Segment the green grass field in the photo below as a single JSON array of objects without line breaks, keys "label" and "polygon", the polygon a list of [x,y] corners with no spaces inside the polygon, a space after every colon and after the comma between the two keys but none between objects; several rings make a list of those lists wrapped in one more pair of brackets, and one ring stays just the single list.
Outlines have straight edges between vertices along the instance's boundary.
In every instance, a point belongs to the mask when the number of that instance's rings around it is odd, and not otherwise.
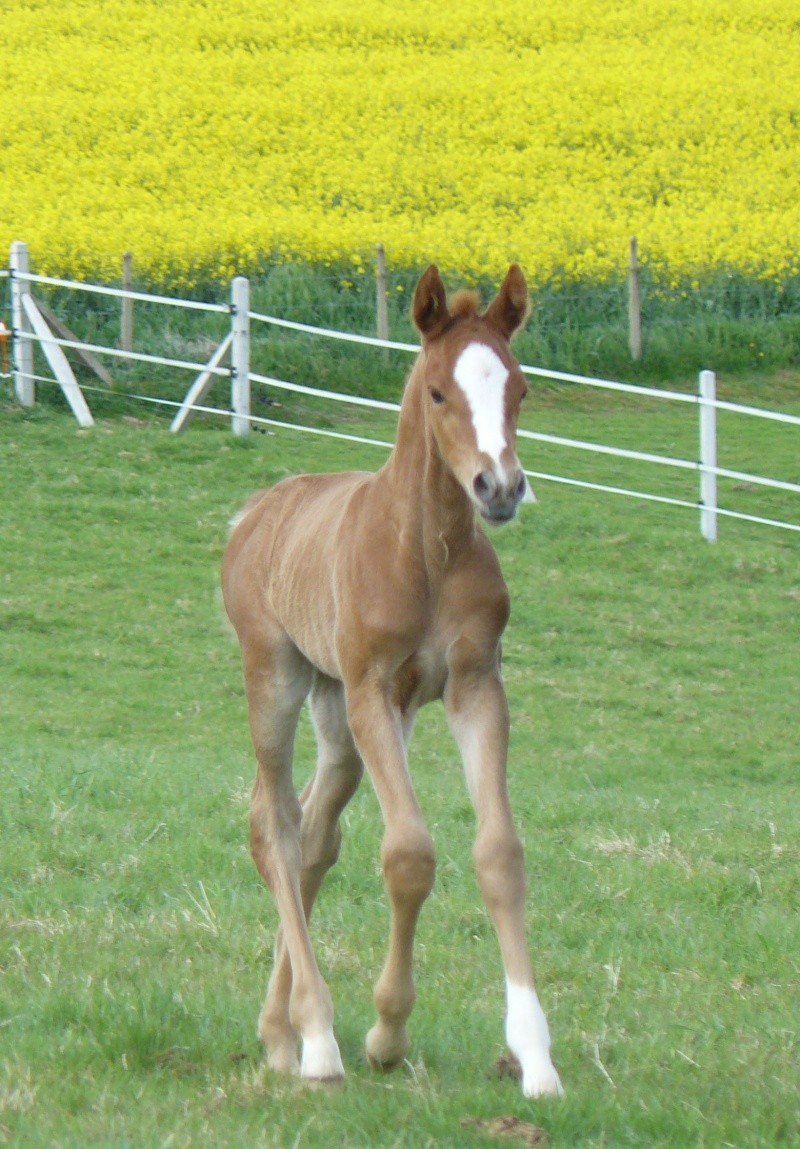
[{"label": "green grass field", "polygon": [[[239,442],[223,427],[200,423],[178,439],[156,422],[117,417],[86,433],[53,407],[26,414],[8,406],[0,411],[0,731],[0,1142],[23,1147],[364,1147],[489,1146],[498,1142],[461,1119],[514,1115],[545,1129],[553,1147],[797,1146],[800,1142],[798,998],[800,983],[800,756],[798,749],[800,536],[725,520],[717,546],[702,541],[692,512],[539,483],[539,503],[495,539],[513,595],[503,660],[513,719],[509,780],[530,876],[529,929],[538,981],[567,1095],[562,1102],[526,1102],[515,1083],[489,1074],[502,1049],[502,966],[471,868],[472,814],[440,707],[422,712],[412,750],[412,770],[438,849],[438,881],[420,921],[411,1060],[392,1077],[370,1072],[361,1053],[386,940],[387,909],[378,866],[379,814],[367,781],[347,811],[342,859],[323,890],[313,928],[319,960],[332,989],[348,1082],[332,1093],[274,1077],[262,1068],[254,1026],[270,965],[276,914],[247,853],[247,802],[253,769],[237,649],[223,625],[215,585],[229,517],[251,490],[291,472],[380,466],[381,451],[286,433]],[[653,414],[630,402],[560,401],[543,388],[528,419],[545,430],[654,449],[696,450],[693,427],[673,411]],[[797,438],[736,424],[721,460],[797,481]],[[314,743],[305,721],[298,741],[297,781],[311,769]],[[582,473],[612,480],[608,462],[585,460]],[[730,489],[735,505],[754,510],[762,495]],[[676,476],[667,485],[694,498],[694,477]],[[540,470],[553,465],[542,449],[525,458]],[[768,511],[792,513],[781,497]]]}]

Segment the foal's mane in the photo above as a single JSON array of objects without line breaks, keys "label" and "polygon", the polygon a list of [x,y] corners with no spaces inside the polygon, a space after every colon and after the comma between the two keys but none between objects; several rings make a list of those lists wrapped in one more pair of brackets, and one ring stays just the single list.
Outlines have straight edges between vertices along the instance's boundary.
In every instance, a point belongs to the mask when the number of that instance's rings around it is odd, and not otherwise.
[{"label": "foal's mane", "polygon": [[469,289],[463,289],[456,292],[447,303],[450,314],[453,319],[470,317],[478,313],[481,303],[481,297],[477,291]]}]

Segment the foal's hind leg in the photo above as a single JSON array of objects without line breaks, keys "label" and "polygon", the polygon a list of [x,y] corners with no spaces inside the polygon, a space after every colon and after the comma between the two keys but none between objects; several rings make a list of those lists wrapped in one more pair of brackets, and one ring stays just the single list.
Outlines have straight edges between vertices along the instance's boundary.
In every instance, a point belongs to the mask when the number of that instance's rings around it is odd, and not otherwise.
[{"label": "foal's hind leg", "polygon": [[277,628],[266,640],[243,648],[245,677],[252,733],[258,765],[251,810],[251,850],[257,866],[275,898],[292,972],[287,1026],[285,1016],[261,1017],[260,1030],[266,1043],[270,1065],[285,1069],[296,1069],[295,1032],[303,1041],[301,1076],[326,1080],[343,1076],[344,1071],[333,1031],[333,1012],[330,994],[317,966],[311,945],[300,887],[301,857],[300,827],[301,809],[292,783],[292,752],[298,715],[310,684],[311,669],[305,660]]},{"label": "foal's hind leg", "polygon": [[[302,901],[307,922],[326,873],[337,860],[341,841],[340,815],[357,788],[364,770],[347,722],[342,684],[316,673],[311,694],[311,711],[318,742],[318,758],[316,770],[300,797],[302,810],[301,835],[302,857],[300,883]],[[274,969],[259,1023],[259,1034],[270,1049],[269,1060],[274,1069],[297,1069],[294,1034],[289,1019],[289,1003],[293,974],[282,929],[276,941]]]}]

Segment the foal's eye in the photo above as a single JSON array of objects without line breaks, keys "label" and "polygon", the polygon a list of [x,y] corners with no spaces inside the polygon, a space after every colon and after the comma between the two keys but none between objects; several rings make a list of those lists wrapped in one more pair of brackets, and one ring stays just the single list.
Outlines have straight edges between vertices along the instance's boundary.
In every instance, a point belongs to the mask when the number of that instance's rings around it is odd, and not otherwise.
[{"label": "foal's eye", "polygon": [[434,403],[438,405],[444,403],[444,397],[442,393],[436,389],[432,389],[430,392],[431,398]]}]

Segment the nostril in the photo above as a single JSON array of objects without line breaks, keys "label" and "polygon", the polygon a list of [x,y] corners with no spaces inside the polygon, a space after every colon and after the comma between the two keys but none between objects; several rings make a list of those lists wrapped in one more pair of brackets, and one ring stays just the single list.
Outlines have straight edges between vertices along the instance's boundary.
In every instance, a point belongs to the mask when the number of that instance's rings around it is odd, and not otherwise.
[{"label": "nostril", "polygon": [[494,477],[490,471],[482,471],[473,479],[473,488],[478,498],[484,501],[488,501],[492,498],[496,491],[496,483]]},{"label": "nostril", "polygon": [[524,472],[520,470],[515,488],[515,497],[518,501],[524,498],[527,488],[527,480]]}]

